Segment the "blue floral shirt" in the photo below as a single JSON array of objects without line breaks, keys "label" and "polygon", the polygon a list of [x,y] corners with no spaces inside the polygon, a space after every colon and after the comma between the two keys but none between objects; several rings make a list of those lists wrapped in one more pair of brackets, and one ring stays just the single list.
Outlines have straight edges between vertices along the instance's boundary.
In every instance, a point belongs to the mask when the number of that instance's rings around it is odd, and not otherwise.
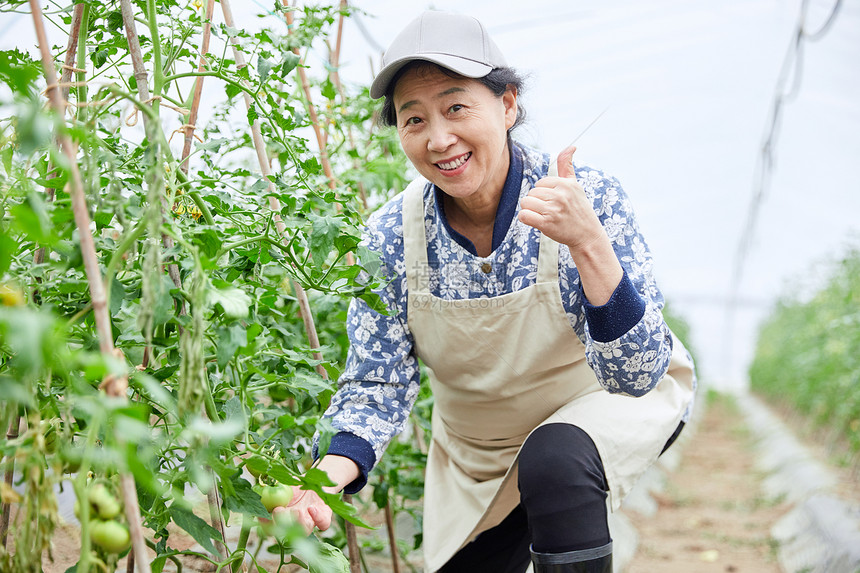
[{"label": "blue floral shirt", "polygon": [[[370,217],[362,244],[380,255],[381,274],[391,281],[377,292],[390,311],[390,317],[373,311],[360,299],[353,300],[348,311],[347,329],[351,345],[339,386],[325,414],[339,433],[333,437],[327,453],[347,456],[359,465],[362,476],[344,490],[351,494],[365,485],[367,476],[393,437],[404,429],[419,389],[420,372],[407,319],[407,285],[405,271],[401,192]],[[640,396],[650,391],[667,372],[673,341],[661,313],[663,298],[654,280],[651,254],[638,228],[629,200],[617,180],[587,166],[575,166],[576,175],[606,231],[624,271],[624,277],[609,302],[597,308],[589,303],[582,292],[579,275],[567,246],[559,245],[559,284],[569,324],[586,347],[586,359],[606,391]],[[511,167],[497,216],[492,253],[486,257],[477,256],[470,242],[448,226],[436,188],[428,182],[424,190],[430,289],[438,298],[455,299],[495,297],[531,286],[535,282],[540,232],[518,221],[519,202],[548,171],[550,157],[514,142],[511,151]]]}]

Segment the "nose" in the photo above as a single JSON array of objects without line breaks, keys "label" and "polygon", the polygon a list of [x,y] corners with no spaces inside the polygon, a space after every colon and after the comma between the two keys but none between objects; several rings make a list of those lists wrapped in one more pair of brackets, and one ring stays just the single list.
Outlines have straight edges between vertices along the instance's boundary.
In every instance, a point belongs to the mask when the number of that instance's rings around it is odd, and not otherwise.
[{"label": "nose", "polygon": [[456,135],[450,130],[447,122],[443,121],[436,121],[431,124],[428,136],[427,147],[429,151],[436,152],[443,152],[452,146],[457,140]]}]

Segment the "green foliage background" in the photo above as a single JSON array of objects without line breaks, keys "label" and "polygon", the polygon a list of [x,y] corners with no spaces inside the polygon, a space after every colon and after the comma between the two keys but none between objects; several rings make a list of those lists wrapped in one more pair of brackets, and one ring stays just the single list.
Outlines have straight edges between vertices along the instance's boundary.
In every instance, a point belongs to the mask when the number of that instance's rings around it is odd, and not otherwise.
[{"label": "green foliage background", "polygon": [[751,387],[772,402],[788,406],[804,415],[817,427],[826,429],[832,440],[846,439],[852,454],[860,453],[860,248],[855,246],[849,250],[842,260],[834,264],[827,283],[807,301],[786,297],[781,300],[761,329],[754,359],[749,372]]}]

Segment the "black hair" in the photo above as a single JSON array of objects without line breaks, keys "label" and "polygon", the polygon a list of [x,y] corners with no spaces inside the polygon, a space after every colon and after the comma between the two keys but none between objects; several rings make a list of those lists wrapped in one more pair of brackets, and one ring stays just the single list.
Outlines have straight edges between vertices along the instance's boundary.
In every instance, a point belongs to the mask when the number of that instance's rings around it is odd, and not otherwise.
[{"label": "black hair", "polygon": [[[385,93],[380,116],[380,123],[385,126],[396,126],[396,113],[393,98],[394,90],[397,82],[408,70],[417,69],[424,71],[436,70],[450,77],[457,78],[466,78],[460,74],[431,62],[423,60],[416,60],[406,65],[398,71],[389,83]],[[487,87],[496,97],[502,97],[511,85],[515,88],[517,95],[522,93],[525,83],[525,78],[512,68],[506,67],[494,68],[490,73],[475,80]],[[526,118],[526,111],[517,98],[517,115],[514,123],[507,133],[509,133],[524,122]]]}]

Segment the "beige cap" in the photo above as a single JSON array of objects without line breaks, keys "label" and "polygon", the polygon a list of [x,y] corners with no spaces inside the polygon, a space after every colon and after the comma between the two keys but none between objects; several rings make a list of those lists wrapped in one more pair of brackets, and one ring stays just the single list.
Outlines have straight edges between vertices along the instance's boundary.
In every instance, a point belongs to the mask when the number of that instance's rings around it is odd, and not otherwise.
[{"label": "beige cap", "polygon": [[373,99],[382,97],[399,70],[411,61],[420,60],[432,62],[466,77],[475,78],[483,77],[495,68],[507,67],[507,62],[498,47],[490,37],[482,23],[470,16],[438,11],[426,11],[406,26],[394,40],[383,55],[383,66],[371,85],[370,94]]}]

